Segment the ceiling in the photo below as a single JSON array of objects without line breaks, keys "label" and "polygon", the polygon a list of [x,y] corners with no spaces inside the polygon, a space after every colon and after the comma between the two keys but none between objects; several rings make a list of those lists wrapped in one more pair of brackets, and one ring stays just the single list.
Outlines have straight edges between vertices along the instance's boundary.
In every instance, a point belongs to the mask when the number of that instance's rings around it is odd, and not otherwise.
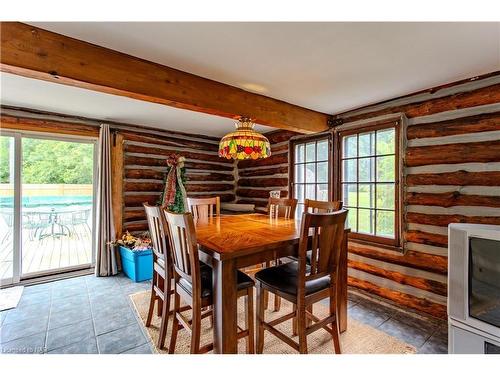
[{"label": "ceiling", "polygon": [[[33,25],[218,81],[326,113],[333,114],[450,82],[500,70],[500,23],[234,23],[210,22],[193,23],[159,22],[96,22],[92,23],[78,22],[57,23],[38,22]],[[2,103],[104,119],[218,136],[232,128],[232,120],[171,108],[156,104],[2,74]],[[261,132],[272,128],[262,126]]]}]

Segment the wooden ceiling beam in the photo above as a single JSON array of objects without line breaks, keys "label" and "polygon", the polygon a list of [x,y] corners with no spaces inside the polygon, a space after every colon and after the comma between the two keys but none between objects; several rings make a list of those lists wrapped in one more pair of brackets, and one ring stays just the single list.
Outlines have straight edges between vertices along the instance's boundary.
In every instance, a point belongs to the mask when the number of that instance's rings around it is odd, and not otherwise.
[{"label": "wooden ceiling beam", "polygon": [[14,22],[1,22],[1,38],[0,71],[9,73],[131,98],[224,117],[235,118],[242,116],[248,116],[260,124],[305,133],[319,132],[327,129],[328,115],[271,98],[155,63],[25,24]]}]

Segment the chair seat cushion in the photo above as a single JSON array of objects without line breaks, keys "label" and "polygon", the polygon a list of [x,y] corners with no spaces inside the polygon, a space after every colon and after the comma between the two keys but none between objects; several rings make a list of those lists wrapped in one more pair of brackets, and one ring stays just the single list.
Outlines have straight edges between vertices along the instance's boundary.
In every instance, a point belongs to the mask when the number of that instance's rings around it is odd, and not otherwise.
[{"label": "chair seat cushion", "polygon": [[[201,293],[202,298],[210,297],[212,294],[212,268],[204,263],[200,262]],[[240,271],[237,271],[237,290],[241,290],[249,288],[254,285],[254,281],[246,274]],[[192,284],[187,280],[182,277],[179,281],[179,285],[187,292],[192,295]]]},{"label": "chair seat cushion", "polygon": [[[297,260],[277,266],[266,268],[256,273],[255,278],[262,283],[270,287],[288,294],[297,295],[298,277],[299,266]],[[306,295],[314,293],[327,288],[330,286],[330,276],[325,276],[314,280],[306,281],[305,286]]]}]

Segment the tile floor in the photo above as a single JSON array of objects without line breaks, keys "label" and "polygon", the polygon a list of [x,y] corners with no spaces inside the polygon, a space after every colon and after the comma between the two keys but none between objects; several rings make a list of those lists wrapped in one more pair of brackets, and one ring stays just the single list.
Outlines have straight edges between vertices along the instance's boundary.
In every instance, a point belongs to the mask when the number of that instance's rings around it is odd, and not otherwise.
[{"label": "tile floor", "polygon": [[[112,353],[141,354],[152,353],[152,345],[130,301],[129,294],[151,288],[149,282],[135,283],[122,275],[106,278],[97,278],[91,275],[26,287],[17,309],[0,312],[0,353]],[[354,318],[400,339],[416,347],[419,353],[447,353],[447,327],[445,323],[421,318],[414,316],[364,297],[356,293],[349,293],[349,314]]]}]

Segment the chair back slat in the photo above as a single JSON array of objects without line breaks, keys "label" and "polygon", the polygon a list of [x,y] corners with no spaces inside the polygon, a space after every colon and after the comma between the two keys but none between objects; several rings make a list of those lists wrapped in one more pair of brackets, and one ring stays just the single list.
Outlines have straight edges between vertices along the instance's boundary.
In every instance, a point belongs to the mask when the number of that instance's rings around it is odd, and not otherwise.
[{"label": "chair back slat", "polygon": [[220,217],[220,197],[216,197],[208,198],[188,198],[187,200],[188,206],[195,220],[201,219],[202,220],[214,217],[215,215]]},{"label": "chair back slat", "polygon": [[163,210],[168,227],[170,244],[172,251],[172,259],[174,270],[179,276],[184,278],[193,284],[193,290],[200,285],[199,263],[198,250],[195,227],[192,213],[178,214]]},{"label": "chair back slat", "polygon": [[319,213],[326,213],[338,211],[342,209],[343,203],[342,201],[321,201],[306,199],[304,205],[304,212]]},{"label": "chair back slat", "polygon": [[[303,213],[301,226],[301,236],[299,244],[299,268],[303,282],[329,275],[333,277],[337,274],[345,223],[347,215],[347,209],[329,213]],[[307,251],[311,249],[311,260],[308,268],[306,257]]]},{"label": "chair back slat", "polygon": [[270,197],[268,201],[268,211],[271,218],[276,218],[280,217],[288,219],[295,217],[296,208],[297,204],[297,199],[285,198],[276,198]]},{"label": "chair back slat", "polygon": [[166,261],[169,249],[169,244],[167,236],[168,234],[165,227],[165,222],[163,217],[161,213],[161,206],[152,206],[146,203],[143,203],[148,223],[149,232],[151,239],[152,248],[155,259],[159,258]]}]

